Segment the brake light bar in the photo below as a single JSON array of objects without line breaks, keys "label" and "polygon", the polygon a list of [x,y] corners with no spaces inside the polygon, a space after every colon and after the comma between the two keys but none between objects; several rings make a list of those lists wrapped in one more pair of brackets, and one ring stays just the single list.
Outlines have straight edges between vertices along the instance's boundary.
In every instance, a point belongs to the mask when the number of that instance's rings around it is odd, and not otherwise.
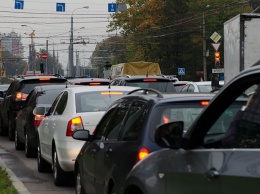
[{"label": "brake light bar", "polygon": [[25,101],[28,95],[24,93],[18,92],[17,92],[15,96],[15,101]]},{"label": "brake light bar", "polygon": [[50,80],[50,78],[41,78],[38,80],[43,81]]},{"label": "brake light bar", "polygon": [[67,129],[66,136],[72,136],[73,132],[80,129],[84,129],[83,122],[82,123],[82,119],[79,115],[79,117],[76,117],[70,120],[68,123]]},{"label": "brake light bar", "polygon": [[203,106],[205,106],[209,105],[209,101],[202,101],[199,103]]},{"label": "brake light bar", "polygon": [[158,79],[151,78],[147,78],[142,80],[145,82],[156,82],[157,80]]},{"label": "brake light bar", "polygon": [[100,85],[102,83],[98,82],[93,82],[89,83],[89,85]]},{"label": "brake light bar", "polygon": [[101,95],[122,95],[124,93],[122,92],[111,92],[107,91],[109,92],[101,92]]}]

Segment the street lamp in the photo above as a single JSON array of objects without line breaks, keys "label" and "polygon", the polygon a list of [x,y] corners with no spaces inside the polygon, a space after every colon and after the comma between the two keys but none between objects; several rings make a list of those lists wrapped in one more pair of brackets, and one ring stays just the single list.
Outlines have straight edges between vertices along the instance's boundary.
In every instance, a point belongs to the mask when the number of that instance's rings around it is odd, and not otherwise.
[{"label": "street lamp", "polygon": [[204,81],[207,81],[207,73],[206,58],[206,41],[205,26],[205,10],[211,6],[209,5],[208,5],[204,8],[203,13],[203,67],[204,77]]},{"label": "street lamp", "polygon": [[69,61],[68,72],[70,73],[70,77],[73,73],[72,72],[74,66],[73,51],[74,53],[73,44],[73,15],[74,11],[78,10],[79,9],[88,9],[89,7],[90,6],[86,6],[78,8],[77,8],[72,11],[71,18],[71,34],[70,38],[69,53]]},{"label": "street lamp", "polygon": [[30,66],[33,71],[33,74],[35,74],[36,66],[35,60],[35,56],[36,52],[35,54],[34,42],[33,37],[34,39],[35,33],[34,34],[35,30],[31,27],[27,25],[20,25],[23,27],[27,27],[31,28],[32,32],[28,35],[31,37],[30,54],[29,52],[30,56]]}]

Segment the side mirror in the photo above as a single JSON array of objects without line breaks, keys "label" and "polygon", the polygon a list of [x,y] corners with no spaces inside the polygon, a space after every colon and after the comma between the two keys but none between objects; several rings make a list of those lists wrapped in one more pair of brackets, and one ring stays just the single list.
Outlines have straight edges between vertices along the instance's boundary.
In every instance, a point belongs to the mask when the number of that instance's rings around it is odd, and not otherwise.
[{"label": "side mirror", "polygon": [[85,141],[89,141],[91,136],[89,132],[89,130],[85,130],[81,129],[83,130],[78,130],[74,131],[74,133],[72,135],[73,138],[77,140]]},{"label": "side mirror", "polygon": [[162,124],[158,126],[155,132],[155,141],[159,146],[169,148],[177,149],[181,147],[183,134],[184,128],[184,122],[182,121],[174,121],[176,122],[165,123],[167,124]]},{"label": "side mirror", "polygon": [[47,112],[47,108],[45,107],[35,107],[33,111],[33,114],[36,115],[45,115]]}]

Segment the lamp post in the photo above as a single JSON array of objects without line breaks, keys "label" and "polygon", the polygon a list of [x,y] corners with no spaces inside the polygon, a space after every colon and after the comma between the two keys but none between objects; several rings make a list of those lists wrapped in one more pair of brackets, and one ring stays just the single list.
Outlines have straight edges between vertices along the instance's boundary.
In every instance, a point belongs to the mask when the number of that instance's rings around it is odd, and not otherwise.
[{"label": "lamp post", "polygon": [[34,41],[33,39],[35,35],[34,31],[35,33],[35,30],[33,28],[27,25],[20,25],[23,27],[27,27],[31,28],[32,32],[29,34],[31,38],[30,53],[30,66],[32,71],[33,69],[33,74],[35,74],[36,67],[35,58],[35,52]]},{"label": "lamp post", "polygon": [[203,27],[202,25],[203,29],[203,69],[204,77],[204,81],[207,81],[207,68],[206,64],[207,66],[206,61],[206,40],[205,25],[205,10],[211,6],[209,5],[208,5],[204,8],[203,13]]},{"label": "lamp post", "polygon": [[68,73],[69,75],[67,76],[73,76],[71,75],[76,73],[72,72],[74,66],[73,51],[74,53],[73,42],[73,15],[74,11],[75,11],[79,9],[88,9],[89,7],[90,6],[85,6],[83,7],[77,8],[72,11],[71,18],[71,34],[70,38],[69,53],[69,58]]}]

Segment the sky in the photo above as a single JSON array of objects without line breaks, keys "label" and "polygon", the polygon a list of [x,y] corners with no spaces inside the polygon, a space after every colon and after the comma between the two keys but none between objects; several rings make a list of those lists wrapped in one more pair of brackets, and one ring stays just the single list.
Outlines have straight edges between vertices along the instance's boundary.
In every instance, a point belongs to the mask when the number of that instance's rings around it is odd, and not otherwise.
[{"label": "sky", "polygon": [[[111,12],[108,12],[108,3],[115,3],[115,1],[107,0],[29,0],[24,0],[24,5],[23,9],[15,9],[15,1],[22,1],[20,0],[0,0],[0,32],[8,34],[12,31],[16,32],[21,36],[24,49],[24,57],[28,59],[29,53],[29,45],[31,42],[30,33],[35,29],[35,35],[34,42],[37,53],[42,49],[46,49],[46,40],[48,40],[48,47],[49,53],[52,53],[53,47],[56,55],[58,51],[59,58],[59,62],[63,65],[64,71],[67,67],[68,57],[68,49],[71,29],[71,16],[73,16],[73,26],[74,42],[82,42],[83,39],[87,44],[74,44],[74,52],[79,50],[79,55],[82,67],[91,65],[89,59],[97,43],[111,36],[116,34],[116,32],[108,33],[106,25],[107,26],[111,20]],[[65,3],[65,12],[56,12],[56,3]],[[82,8],[86,6],[89,8]],[[75,52],[74,54],[74,60],[75,58]]]}]

